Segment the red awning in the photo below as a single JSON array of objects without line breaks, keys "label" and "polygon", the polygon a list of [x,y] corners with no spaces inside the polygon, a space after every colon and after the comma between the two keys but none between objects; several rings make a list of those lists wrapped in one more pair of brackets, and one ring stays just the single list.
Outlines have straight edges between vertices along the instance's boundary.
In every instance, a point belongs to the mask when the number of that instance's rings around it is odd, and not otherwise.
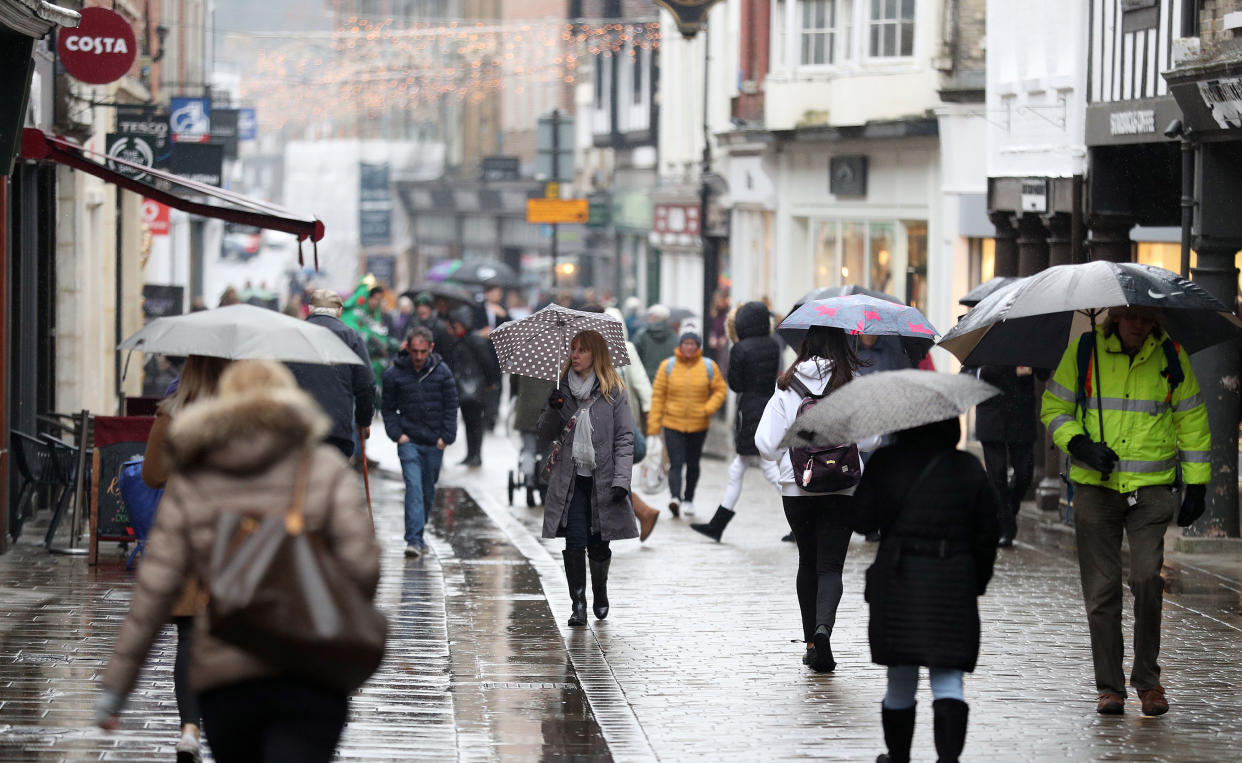
[{"label": "red awning", "polygon": [[[301,215],[273,204],[192,180],[161,170],[147,167],[118,158],[108,157],[56,136],[49,135],[38,129],[25,128],[22,135],[21,158],[28,160],[50,160],[88,173],[125,189],[159,201],[169,206],[189,213],[245,225],[291,233],[301,242],[308,239],[314,244],[324,236],[323,222],[311,216]],[[154,183],[133,179],[87,156],[145,173],[156,179]],[[317,245],[315,251],[315,265],[318,270]]]}]

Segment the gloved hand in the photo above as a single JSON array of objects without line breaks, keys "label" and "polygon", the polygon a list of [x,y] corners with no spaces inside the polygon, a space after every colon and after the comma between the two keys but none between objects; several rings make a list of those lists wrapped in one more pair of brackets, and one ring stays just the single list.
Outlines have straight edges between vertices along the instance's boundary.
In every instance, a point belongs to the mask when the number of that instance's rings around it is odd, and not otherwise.
[{"label": "gloved hand", "polygon": [[620,486],[613,486],[611,489],[611,498],[613,503],[622,503],[627,499],[629,492],[624,488]]},{"label": "gloved hand", "polygon": [[1077,435],[1071,439],[1068,445],[1068,450],[1071,455],[1101,473],[1102,478],[1107,478],[1116,465],[1119,459],[1118,455],[1108,446],[1093,441],[1085,435]]},{"label": "gloved hand", "polygon": [[118,693],[104,688],[100,693],[95,702],[95,723],[102,728],[113,730],[119,728],[118,716],[126,701],[125,697]]},{"label": "gloved hand", "polygon": [[1186,484],[1183,488],[1183,501],[1177,519],[1178,527],[1188,527],[1201,517],[1205,510],[1205,500],[1206,486],[1202,484]]},{"label": "gloved hand", "polygon": [[564,405],[566,398],[561,390],[555,388],[549,393],[548,404],[552,409],[560,410]]}]

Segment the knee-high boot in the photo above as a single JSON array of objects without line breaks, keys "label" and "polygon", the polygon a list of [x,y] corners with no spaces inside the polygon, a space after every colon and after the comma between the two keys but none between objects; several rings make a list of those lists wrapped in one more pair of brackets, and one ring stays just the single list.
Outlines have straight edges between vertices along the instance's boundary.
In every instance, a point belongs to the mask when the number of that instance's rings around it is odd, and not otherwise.
[{"label": "knee-high boot", "polygon": [[586,577],[586,554],[584,548],[563,550],[563,556],[572,606],[572,613],[567,625],[574,626],[585,626],[587,622]]},{"label": "knee-high boot", "polygon": [[609,605],[607,589],[607,581],[611,558],[602,560],[589,559],[593,597],[592,608],[597,619],[602,620],[607,617],[609,610]]},{"label": "knee-high boot", "polygon": [[912,739],[914,731],[916,706],[904,709],[895,710],[881,706],[883,732],[888,752],[877,757],[877,763],[909,763]]},{"label": "knee-high boot", "polygon": [[969,710],[967,703],[957,699],[938,699],[933,702],[934,718],[934,737],[939,763],[957,763],[965,743]]}]

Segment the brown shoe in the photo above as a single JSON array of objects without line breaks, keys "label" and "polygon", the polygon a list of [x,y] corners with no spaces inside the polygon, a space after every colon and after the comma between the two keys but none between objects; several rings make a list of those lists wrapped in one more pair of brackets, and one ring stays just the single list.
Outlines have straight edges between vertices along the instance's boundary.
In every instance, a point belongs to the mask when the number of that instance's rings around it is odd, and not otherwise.
[{"label": "brown shoe", "polygon": [[1145,690],[1137,690],[1141,703],[1143,715],[1150,716],[1157,716],[1166,713],[1169,709],[1169,705],[1165,695],[1165,691],[1163,687],[1159,685],[1153,688]]},{"label": "brown shoe", "polygon": [[636,495],[631,493],[634,512],[639,522],[640,530],[640,541],[645,541],[650,535],[659,517],[659,512],[655,509],[649,506]]},{"label": "brown shoe", "polygon": [[670,512],[674,518],[678,518],[680,515],[680,501],[677,499],[672,499],[669,504],[669,508]]},{"label": "brown shoe", "polygon": [[1124,713],[1124,704],[1125,700],[1124,696],[1119,694],[1106,692],[1099,694],[1097,705],[1097,713],[1108,715],[1120,715]]}]

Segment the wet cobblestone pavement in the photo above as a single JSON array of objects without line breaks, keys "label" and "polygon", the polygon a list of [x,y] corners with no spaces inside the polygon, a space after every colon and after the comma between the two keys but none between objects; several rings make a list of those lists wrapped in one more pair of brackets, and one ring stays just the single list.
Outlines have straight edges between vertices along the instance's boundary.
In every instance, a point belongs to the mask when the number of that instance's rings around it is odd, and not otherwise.
[{"label": "wet cobblestone pavement", "polygon": [[[567,629],[568,601],[559,554],[563,542],[538,541],[540,510],[507,506],[506,476],[517,457],[508,438],[488,436],[483,469],[460,468],[461,446],[450,449],[429,543],[433,553],[414,561],[401,556],[401,485],[394,479],[375,479],[376,519],[385,553],[379,602],[391,618],[393,637],[382,670],[355,698],[340,752],[341,760],[871,760],[883,749],[878,710],[884,687],[883,669],[869,663],[861,576],[875,548],[857,539],[847,560],[844,598],[834,639],[838,671],[819,676],[803,666],[793,582],[797,551],[779,539],[786,531],[778,495],[750,472],[735,519],[718,545],[690,531],[687,520],[663,515],[650,541],[614,543],[609,619],[585,629]],[[964,760],[1204,761],[1242,759],[1242,586],[1236,565],[1196,564],[1194,557],[1170,557],[1162,659],[1172,710],[1161,718],[1143,718],[1132,695],[1121,718],[1095,715],[1088,641],[1075,564],[1068,552],[1026,544],[1020,536],[1018,548],[1002,553],[982,609],[983,649],[978,670],[965,682],[972,715]],[[82,558],[52,557],[33,544],[34,530],[0,564],[0,761],[107,760],[172,761],[177,721],[171,683],[172,628],[160,639],[115,735],[90,727],[96,682],[128,604],[132,583],[111,543],[100,567],[91,570]],[[705,460],[698,504],[705,520],[724,487],[725,462]],[[935,760],[926,682],[920,688],[914,760]],[[393,469],[396,455],[372,439],[374,455]]]}]

